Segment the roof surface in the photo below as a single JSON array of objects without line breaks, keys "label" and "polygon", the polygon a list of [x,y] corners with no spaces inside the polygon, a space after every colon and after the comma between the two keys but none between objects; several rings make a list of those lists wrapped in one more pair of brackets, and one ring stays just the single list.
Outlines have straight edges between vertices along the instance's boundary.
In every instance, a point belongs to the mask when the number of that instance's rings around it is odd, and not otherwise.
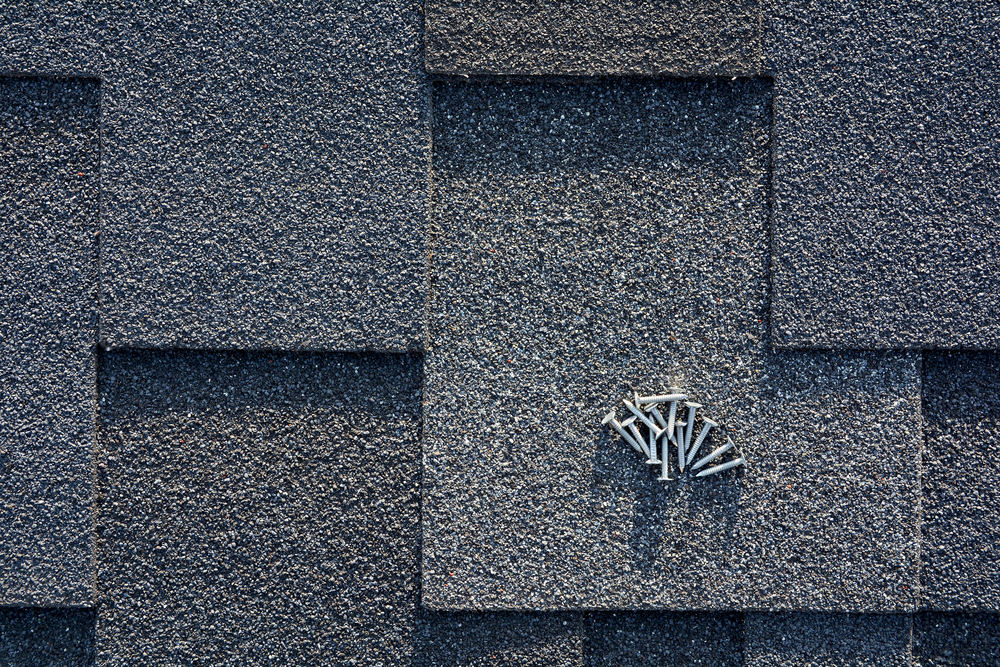
[{"label": "roof surface", "polygon": [[[667,3],[655,1],[291,3],[0,0],[0,299],[0,665],[710,665],[1000,665],[996,510],[1000,440],[996,193],[1000,8],[996,3]],[[709,434],[704,451],[732,437],[748,465],[705,479],[674,469],[670,483],[599,421],[633,392],[663,392],[678,384],[726,429]]]}]

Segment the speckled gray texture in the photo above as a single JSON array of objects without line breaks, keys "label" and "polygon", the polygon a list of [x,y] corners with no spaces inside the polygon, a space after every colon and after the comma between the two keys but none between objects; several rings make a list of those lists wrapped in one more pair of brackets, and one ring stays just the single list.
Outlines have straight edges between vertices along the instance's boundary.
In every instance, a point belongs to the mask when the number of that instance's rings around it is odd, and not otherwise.
[{"label": "speckled gray texture", "polygon": [[96,660],[95,639],[95,611],[82,609],[0,609],[0,665],[7,667],[91,667]]},{"label": "speckled gray texture", "polygon": [[924,454],[922,545],[922,606],[942,610],[1000,611],[1000,525],[997,520],[997,509],[1000,505],[1000,353],[926,353],[924,367],[924,413],[926,442]]},{"label": "speckled gray texture", "polygon": [[740,614],[724,614],[665,612],[593,612],[586,615],[585,667],[632,667],[642,665],[701,665],[705,667],[741,667],[742,626]]},{"label": "speckled gray texture", "polygon": [[877,614],[773,613],[746,613],[744,617],[744,667],[910,667],[912,656],[912,638],[911,615]]},{"label": "speckled gray texture", "polygon": [[967,614],[929,612],[914,615],[914,667],[996,667],[1000,662],[1000,614]]},{"label": "speckled gray texture", "polygon": [[778,346],[874,348],[931,347],[1000,348],[1000,225],[1000,201],[996,188],[1000,149],[1000,2],[933,0],[901,3],[796,0],[778,4],[766,33],[767,68],[774,73],[774,188],[773,326]]},{"label": "speckled gray texture", "polygon": [[583,624],[581,615],[572,613],[528,613],[508,612],[458,613],[421,610],[418,616],[413,666],[421,667],[583,667]]},{"label": "speckled gray texture", "polygon": [[82,8],[58,2],[4,4],[0,71],[97,72],[102,78],[102,339],[108,346],[285,349],[406,350],[423,348],[425,334],[427,188],[429,177],[429,92],[422,60],[422,15],[418,4],[394,0],[376,3],[279,3],[177,2],[105,0]]},{"label": "speckled gray texture", "polygon": [[0,605],[86,605],[93,602],[92,454],[95,399],[95,349],[97,334],[97,292],[99,156],[98,119],[99,87],[96,81],[0,78],[0,303],[0,564]]},{"label": "speckled gray texture", "polygon": [[582,2],[518,2],[510,0],[428,0],[425,4],[427,16],[427,69],[437,73],[548,74],[756,75],[761,69],[763,12],[758,0],[728,0],[722,3],[703,0],[586,0]]},{"label": "speckled gray texture", "polygon": [[410,652],[419,583],[419,487],[420,363],[415,357],[384,355],[116,352],[102,355],[100,374],[102,396],[98,438],[98,649],[100,665],[227,664],[392,664]]},{"label": "speckled gray texture", "polygon": [[[429,352],[426,356],[423,511],[423,602],[434,608],[525,609],[588,608],[910,610],[917,584],[920,420],[919,353],[772,352],[768,337],[766,180],[769,89],[762,81],[632,81],[572,83],[440,84],[436,90]],[[673,382],[683,387],[726,427],[749,460],[747,469],[697,481],[686,477],[665,487],[640,457],[600,425],[601,416],[635,390],[659,391]]]}]

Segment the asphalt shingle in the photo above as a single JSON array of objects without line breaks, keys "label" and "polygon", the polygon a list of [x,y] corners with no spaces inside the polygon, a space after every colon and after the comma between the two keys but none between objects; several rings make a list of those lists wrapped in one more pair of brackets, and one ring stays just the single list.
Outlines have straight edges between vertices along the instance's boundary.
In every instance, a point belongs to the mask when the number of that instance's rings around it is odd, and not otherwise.
[{"label": "asphalt shingle", "polygon": [[921,603],[924,607],[937,610],[1000,611],[1000,526],[995,515],[1000,504],[1000,353],[952,353],[927,353],[924,365],[924,415],[926,443],[923,456],[922,579]]},{"label": "asphalt shingle", "polygon": [[88,609],[0,609],[0,665],[7,667],[90,667],[95,664],[96,655],[95,644],[95,611]]},{"label": "asphalt shingle", "polygon": [[705,667],[743,667],[741,657],[742,633],[740,614],[724,614],[663,612],[593,612],[586,615],[585,666],[590,667],[621,667],[639,665],[701,665]]},{"label": "asphalt shingle", "polygon": [[97,339],[97,294],[99,155],[98,119],[99,85],[96,81],[0,78],[0,251],[0,313],[0,527],[0,605],[85,605],[93,603],[92,449],[95,402],[95,347]]},{"label": "asphalt shingle", "polygon": [[912,641],[911,616],[881,614],[767,613],[746,613],[745,617],[744,650],[744,667],[910,667],[912,656]]},{"label": "asphalt shingle", "polygon": [[[919,353],[772,352],[767,332],[768,235],[766,197],[769,90],[764,81],[627,81],[439,84],[435,104],[435,166],[428,352],[426,356],[423,511],[423,601],[431,607],[493,609],[626,608],[905,611],[913,608],[917,585],[920,421]],[[602,416],[635,389],[655,392],[674,383],[684,388],[724,425],[750,461],[747,469],[706,480],[687,477],[664,485],[636,454],[599,424]]]},{"label": "asphalt shingle", "polygon": [[746,75],[758,74],[762,63],[762,8],[758,0],[729,0],[725,2],[642,0],[616,1],[596,0],[568,3],[527,3],[508,0],[428,0],[425,4],[427,16],[427,66],[430,71],[444,73],[543,74]]},{"label": "asphalt shingle", "polygon": [[422,17],[419,6],[401,0],[377,4],[257,3],[235,7],[226,2],[178,3],[107,1],[83,9],[54,2],[5,4],[0,72],[39,70],[54,73],[96,71],[102,78],[102,339],[107,346],[400,351],[423,348],[425,330],[427,188],[429,177],[429,90],[422,64]]},{"label": "asphalt shingle", "polygon": [[1000,160],[1000,36],[1000,2],[926,0],[898,4],[850,0],[796,1],[781,3],[765,31],[766,68],[774,73],[774,192],[773,323],[775,344],[788,347],[855,348],[949,347],[1000,348],[1000,225],[1000,203],[995,186]]},{"label": "asphalt shingle", "polygon": [[914,667],[994,667],[1000,663],[1000,614],[965,614],[929,612],[914,615]]}]

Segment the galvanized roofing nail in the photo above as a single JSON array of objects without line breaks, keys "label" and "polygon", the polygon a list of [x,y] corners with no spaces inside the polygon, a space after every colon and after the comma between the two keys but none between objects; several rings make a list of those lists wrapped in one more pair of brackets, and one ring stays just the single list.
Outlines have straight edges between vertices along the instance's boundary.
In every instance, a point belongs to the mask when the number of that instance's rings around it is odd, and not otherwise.
[{"label": "galvanized roofing nail", "polygon": [[688,453],[686,463],[690,466],[691,462],[696,454],[707,435],[713,427],[718,427],[717,423],[707,418],[703,418],[705,423],[692,448]]},{"label": "galvanized roofing nail", "polygon": [[692,470],[697,469],[717,458],[731,449],[735,447],[731,439],[727,435],[727,444],[718,448],[698,461],[692,466]]},{"label": "galvanized roofing nail", "polygon": [[698,477],[708,476],[745,464],[745,458],[741,457],[737,459],[711,468],[709,468],[697,474]]},{"label": "galvanized roofing nail", "polygon": [[624,421],[622,425],[629,429],[638,443],[641,447],[641,451],[649,458],[650,453],[644,442],[644,439],[635,424],[635,416]]},{"label": "galvanized roofing nail", "polygon": [[685,435],[685,451],[691,448],[691,439],[693,434],[696,411],[703,405],[691,402],[686,402],[685,404],[689,409],[687,420],[687,429]]},{"label": "galvanized roofing nail", "polygon": [[658,481],[671,481],[669,461],[668,442],[664,441],[662,445],[662,450],[661,473],[659,478],[658,476]]},{"label": "galvanized roofing nail", "polygon": [[655,405],[650,405],[649,411],[654,417],[662,429],[667,430],[667,424]]},{"label": "galvanized roofing nail", "polygon": [[674,434],[674,426],[677,408],[677,402],[671,402],[670,407],[667,429],[669,438],[676,443],[676,438]]},{"label": "galvanized roofing nail", "polygon": [[655,435],[658,439],[662,434],[663,430],[653,422],[635,406],[625,399],[624,403],[627,408],[641,421],[654,432]]},{"label": "galvanized roofing nail", "polygon": [[680,471],[683,472],[685,467],[684,436],[683,436],[684,428],[687,422],[679,421],[676,424],[676,440],[678,455],[678,462]]},{"label": "galvanized roofing nail", "polygon": [[644,451],[624,429],[621,423],[618,422],[615,418],[615,412],[611,410],[602,420],[602,425],[609,425],[627,442],[638,452],[642,453]]},{"label": "galvanized roofing nail", "polygon": [[636,402],[643,404],[654,404],[678,401],[686,400],[688,396],[684,394],[669,394],[667,395],[663,395],[640,397],[636,396]]},{"label": "galvanized roofing nail", "polygon": [[648,442],[650,454],[646,464],[652,465],[659,464],[662,462],[657,457],[657,439],[651,429],[648,434]]}]

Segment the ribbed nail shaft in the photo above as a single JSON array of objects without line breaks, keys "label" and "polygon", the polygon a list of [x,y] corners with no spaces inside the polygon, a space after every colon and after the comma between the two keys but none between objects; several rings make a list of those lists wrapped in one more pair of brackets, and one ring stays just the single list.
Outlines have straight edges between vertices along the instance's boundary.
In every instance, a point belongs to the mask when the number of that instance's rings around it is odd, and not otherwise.
[{"label": "ribbed nail shaft", "polygon": [[702,477],[712,475],[735,467],[745,463],[745,458],[741,457],[737,459],[711,468],[709,468],[697,474],[698,477]]},{"label": "ribbed nail shaft", "polygon": [[717,458],[730,450],[735,446],[732,442],[730,438],[727,437],[727,444],[718,448],[695,463],[692,467],[693,470],[697,469]]},{"label": "ribbed nail shaft", "polygon": [[627,408],[642,422],[653,431],[657,439],[662,433],[662,429],[653,422],[634,405],[625,399],[624,403]]},{"label": "ribbed nail shaft", "polygon": [[638,452],[642,453],[643,449],[625,430],[622,425],[615,418],[613,410],[602,420],[602,424],[609,425],[628,443]]},{"label": "ribbed nail shaft", "polygon": [[686,400],[688,396],[684,394],[669,394],[667,395],[650,396],[642,397],[637,397],[638,404],[655,404]]},{"label": "ribbed nail shaft", "polygon": [[694,458],[704,440],[712,428],[718,426],[718,424],[710,419],[704,418],[704,425],[693,446],[687,455],[687,459],[686,463],[690,466],[691,462]]}]

